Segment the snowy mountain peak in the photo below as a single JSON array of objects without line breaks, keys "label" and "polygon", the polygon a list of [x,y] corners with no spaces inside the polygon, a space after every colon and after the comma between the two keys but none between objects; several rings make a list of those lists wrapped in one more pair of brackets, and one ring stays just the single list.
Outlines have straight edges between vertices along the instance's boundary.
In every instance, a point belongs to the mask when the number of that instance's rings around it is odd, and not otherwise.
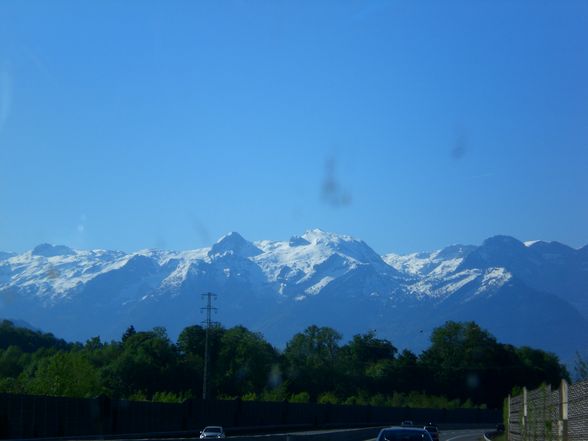
[{"label": "snowy mountain peak", "polygon": [[341,235],[325,231],[317,228],[317,229],[308,230],[301,236],[296,238],[300,245],[303,241],[310,245],[326,246],[335,250],[337,250],[342,244],[349,244],[366,245],[361,241],[357,240],[350,236],[346,235]]},{"label": "snowy mountain peak", "polygon": [[69,247],[62,245],[54,245],[45,243],[39,245],[32,250],[31,255],[36,256],[48,257],[63,256],[74,255],[77,253]]},{"label": "snowy mountain peak", "polygon": [[252,243],[247,241],[237,232],[230,232],[218,240],[211,248],[208,254],[210,256],[221,254],[229,252],[242,257],[252,257],[260,254],[263,252]]},{"label": "snowy mountain peak", "polygon": [[327,232],[319,228],[315,228],[306,231],[301,237],[310,243],[316,244],[317,243],[324,243],[333,242],[337,241],[341,239],[345,240],[345,239],[349,240],[353,239],[349,236],[340,236],[334,233]]},{"label": "snowy mountain peak", "polygon": [[356,239],[348,235],[341,235],[324,231],[320,229],[312,229],[305,232],[300,238],[307,241],[310,245],[330,250],[332,252],[336,252],[354,259],[362,263],[373,263],[386,265],[380,256],[364,242]]}]

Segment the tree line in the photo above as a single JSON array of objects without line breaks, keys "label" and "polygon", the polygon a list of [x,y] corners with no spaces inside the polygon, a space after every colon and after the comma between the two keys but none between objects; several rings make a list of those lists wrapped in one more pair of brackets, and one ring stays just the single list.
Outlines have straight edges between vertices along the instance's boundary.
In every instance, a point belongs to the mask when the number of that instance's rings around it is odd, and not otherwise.
[{"label": "tree line", "polygon": [[[562,378],[569,380],[569,374],[556,355],[537,349],[499,343],[491,334],[473,322],[448,322],[433,331],[429,347],[419,355],[407,350],[399,351],[390,341],[380,338],[372,331],[354,336],[344,344],[340,333],[329,327],[310,326],[292,337],[282,351],[274,347],[260,334],[241,326],[229,328],[214,326],[209,333],[209,396],[219,399],[230,399],[372,405],[377,406],[446,408],[500,406],[504,397],[515,387],[535,388],[544,382],[556,387]],[[205,331],[200,325],[186,327],[174,343],[163,328],[158,327],[148,331],[137,331],[131,325],[118,341],[104,342],[97,336],[83,343],[68,343],[49,334],[18,327],[6,320],[0,323],[0,392],[79,397],[109,396],[113,398],[177,402],[202,397]]]}]

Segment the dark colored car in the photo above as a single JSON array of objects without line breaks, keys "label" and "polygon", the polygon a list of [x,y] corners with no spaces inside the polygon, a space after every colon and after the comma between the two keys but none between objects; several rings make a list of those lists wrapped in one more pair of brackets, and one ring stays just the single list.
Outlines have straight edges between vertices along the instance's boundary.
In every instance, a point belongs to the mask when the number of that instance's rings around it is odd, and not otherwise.
[{"label": "dark colored car", "polygon": [[423,428],[430,434],[433,441],[439,441],[440,437],[440,433],[438,427],[434,425],[428,425]]},{"label": "dark colored car", "polygon": [[389,427],[381,430],[378,436],[377,441],[433,441],[429,432],[423,429],[418,428],[400,427]]},{"label": "dark colored car", "polygon": [[200,433],[200,439],[216,439],[225,438],[225,435],[223,427],[219,426],[206,426]]},{"label": "dark colored car", "polygon": [[402,421],[400,425],[402,427],[413,427],[414,425],[413,421],[409,420],[404,420],[406,421]]}]

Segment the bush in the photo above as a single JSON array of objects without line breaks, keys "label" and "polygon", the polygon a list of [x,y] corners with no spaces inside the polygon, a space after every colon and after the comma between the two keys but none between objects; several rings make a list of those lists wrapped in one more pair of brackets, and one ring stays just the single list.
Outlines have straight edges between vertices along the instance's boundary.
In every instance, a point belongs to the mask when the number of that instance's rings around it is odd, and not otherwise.
[{"label": "bush", "polygon": [[128,400],[131,401],[149,401],[144,391],[137,391],[128,396]]},{"label": "bush", "polygon": [[260,401],[266,401],[270,402],[281,401],[285,401],[290,395],[285,384],[283,382],[281,385],[273,389],[265,389],[261,394],[259,398]]},{"label": "bush", "polygon": [[152,400],[154,402],[177,403],[181,403],[185,401],[190,398],[189,392],[178,393],[178,394],[171,392],[157,392],[153,395]]},{"label": "bush", "polygon": [[330,392],[326,392],[318,396],[317,403],[322,404],[339,404],[339,400],[337,396],[334,393]]},{"label": "bush", "polygon": [[288,401],[292,403],[306,403],[310,402],[310,396],[308,392],[299,392],[301,393],[291,395]]}]

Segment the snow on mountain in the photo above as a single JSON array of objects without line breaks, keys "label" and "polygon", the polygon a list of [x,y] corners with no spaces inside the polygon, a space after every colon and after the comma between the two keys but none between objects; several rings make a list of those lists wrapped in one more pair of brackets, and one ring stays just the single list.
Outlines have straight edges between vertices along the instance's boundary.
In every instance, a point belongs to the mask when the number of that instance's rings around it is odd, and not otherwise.
[{"label": "snow on mountain", "polygon": [[16,255],[15,253],[7,252],[0,251],[0,260],[3,260],[7,259]]},{"label": "snow on mountain", "polygon": [[408,285],[408,290],[420,299],[427,297],[441,300],[480,278],[483,273],[479,270],[468,270],[457,273],[449,274],[445,278],[435,277],[426,277],[421,279],[417,279],[415,283]]},{"label": "snow on mountain", "polygon": [[142,250],[132,253],[101,250],[72,250],[64,246],[40,245],[32,251],[7,258],[0,267],[0,286],[24,288],[36,296],[53,298],[66,297],[72,295],[90,281],[107,274],[121,271],[134,274],[133,284],[140,280],[144,282],[162,269],[165,277],[156,277],[158,285],[152,280],[152,289],[160,288],[164,290],[180,286],[190,277],[197,277],[204,271],[221,273],[221,279],[233,276],[241,277],[246,273],[250,276],[263,277],[265,282],[277,284],[280,294],[291,291],[298,295],[306,293],[317,293],[330,281],[363,265],[373,266],[378,273],[388,276],[395,276],[396,271],[385,263],[367,244],[347,236],[340,236],[318,230],[310,230],[300,237],[287,242],[263,241],[253,244],[234,232],[224,236],[209,248],[187,251]]},{"label": "snow on mountain", "polygon": [[316,295],[334,280],[359,269],[364,266],[370,266],[379,274],[393,278],[398,276],[397,272],[383,261],[365,242],[356,240],[349,236],[337,235],[316,229],[307,231],[300,237],[294,237],[287,242],[267,241],[256,242],[256,246],[264,252],[254,258],[255,262],[261,267],[270,282],[278,283],[278,291],[280,295],[289,295],[298,299],[302,299],[307,295]]},{"label": "snow on mountain", "polygon": [[453,245],[442,249],[430,252],[413,253],[406,255],[388,254],[382,257],[387,263],[399,271],[408,274],[417,276],[434,275],[439,277],[443,277],[454,271],[461,263],[464,257],[476,248],[475,246]]},{"label": "snow on mountain", "polygon": [[533,289],[554,294],[569,302],[588,318],[588,256],[582,249],[577,250],[557,242],[535,241],[531,244],[527,245],[511,237],[505,236],[495,236],[484,241],[482,245],[467,255],[457,269],[501,267],[506,269]]},{"label": "snow on mountain", "polygon": [[504,285],[512,278],[512,274],[508,272],[505,268],[490,268],[484,272],[481,282],[481,286],[476,290],[476,295],[490,290],[496,287],[500,287]]},{"label": "snow on mountain", "polygon": [[[0,263],[0,287],[12,286],[28,290],[40,297],[55,297],[66,296],[79,285],[85,283],[93,278],[98,274],[115,269],[123,265],[127,256],[123,253],[101,250],[70,252],[59,254],[50,252],[45,255],[34,252],[38,247],[33,251],[14,256]],[[43,250],[48,250],[44,246]]]},{"label": "snow on mountain", "polygon": [[262,252],[250,242],[246,241],[242,236],[235,232],[231,232],[218,240],[211,248],[209,252],[209,256],[227,253],[227,252],[244,257],[251,257],[259,254]]},{"label": "snow on mountain", "polygon": [[[364,241],[315,229],[285,241],[248,241],[235,232],[225,235],[210,247],[189,251],[142,250],[131,253],[103,250],[73,250],[65,246],[43,244],[26,253],[0,255],[0,316],[22,319],[69,339],[77,340],[99,335],[105,338],[118,338],[130,323],[138,327],[166,326],[172,337],[188,325],[199,321],[200,294],[209,290],[219,294],[218,305],[224,325],[243,324],[264,334],[276,344],[283,344],[296,332],[311,324],[333,326],[347,336],[373,328],[400,346],[425,347],[428,332],[449,318],[471,319],[492,324],[485,311],[501,311],[500,326],[511,326],[519,342],[555,344],[553,340],[531,322],[550,323],[550,332],[566,329],[565,316],[581,317],[573,331],[578,335],[584,328],[588,334],[588,247],[576,250],[559,243],[536,241],[524,243],[506,235],[488,238],[481,246],[455,245],[431,252],[378,255]],[[522,314],[533,302],[539,302],[535,308],[536,316],[523,319],[510,311]],[[532,336],[522,326],[535,329]]]}]

